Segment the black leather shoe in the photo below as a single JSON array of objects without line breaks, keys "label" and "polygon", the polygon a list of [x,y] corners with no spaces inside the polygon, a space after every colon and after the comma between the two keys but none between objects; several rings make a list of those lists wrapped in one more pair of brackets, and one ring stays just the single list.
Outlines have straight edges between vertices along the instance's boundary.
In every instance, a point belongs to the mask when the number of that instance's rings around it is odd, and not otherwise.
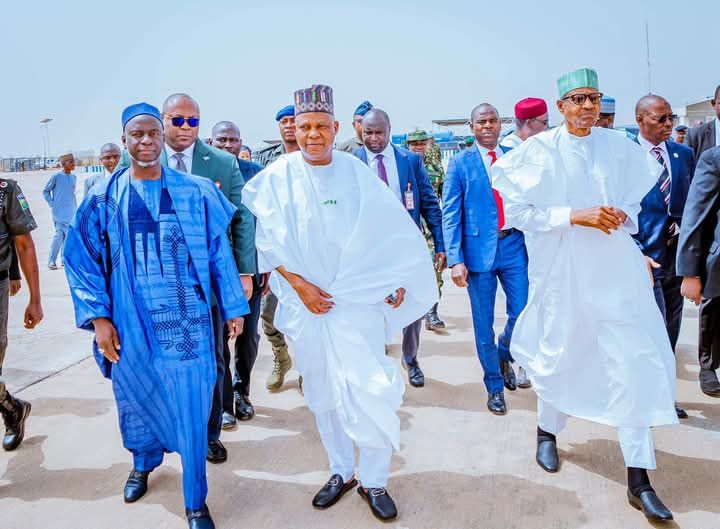
[{"label": "black leather shoe", "polygon": [[688,418],[688,415],[686,411],[682,408],[676,404],[675,405],[675,409],[677,416],[679,419],[683,419]]},{"label": "black leather shoe", "polygon": [[221,429],[225,431],[231,431],[237,429],[237,421],[235,417],[232,413],[228,412],[223,412],[222,418]]},{"label": "black leather shoe", "polygon": [[207,454],[206,458],[208,462],[216,464],[225,462],[227,459],[227,451],[223,444],[219,441],[210,441],[208,444]]},{"label": "black leather shoe", "polygon": [[507,407],[505,401],[504,396],[502,392],[498,392],[496,393],[492,393],[488,395],[487,407],[490,412],[496,415],[505,415],[507,412]]},{"label": "black leather shoe", "polygon": [[319,509],[325,509],[330,507],[339,501],[340,498],[347,492],[351,490],[357,485],[357,481],[354,477],[347,483],[345,483],[340,475],[335,474],[330,477],[329,481],[325,484],[315,496],[312,501],[312,505]]},{"label": "black leather shoe", "polygon": [[360,486],[358,492],[362,498],[366,500],[370,507],[371,511],[375,517],[382,521],[388,521],[396,518],[398,513],[394,502],[387,492],[385,488],[372,488],[366,489]]},{"label": "black leather shoe", "polygon": [[186,516],[188,520],[189,529],[215,529],[215,525],[206,505],[202,509],[193,511],[186,509]]},{"label": "black leather shoe", "polygon": [[15,450],[20,445],[24,438],[26,420],[31,410],[31,403],[13,397],[8,393],[2,403],[0,403],[0,408],[6,427],[2,445],[4,450],[9,451]]},{"label": "black leather shoe", "polygon": [[653,521],[668,521],[673,520],[673,516],[671,512],[658,497],[653,489],[643,491],[637,496],[633,494],[630,490],[627,490],[627,495],[630,505],[643,512],[647,519]]},{"label": "black leather shoe", "polygon": [[124,499],[125,503],[133,503],[143,497],[147,491],[149,472],[140,472],[134,469],[133,468],[126,482],[124,489]]},{"label": "black leather shoe", "polygon": [[402,365],[406,370],[408,374],[408,380],[410,384],[414,387],[423,387],[425,383],[424,374],[419,365],[417,361],[411,365],[406,364],[403,359]]},{"label": "black leather shoe", "polygon": [[547,472],[554,473],[559,470],[559,458],[557,450],[556,440],[539,437],[537,441],[536,460],[539,466]]},{"label": "black leather shoe", "polygon": [[249,399],[249,396],[245,395],[235,392],[235,416],[238,420],[245,421],[252,419],[255,415],[255,411],[253,406]]},{"label": "black leather shoe", "polygon": [[699,376],[701,391],[705,394],[712,397],[720,397],[720,382],[716,373],[714,370],[701,368]]},{"label": "black leather shoe", "polygon": [[500,361],[500,370],[503,377],[504,384],[505,388],[511,391],[515,391],[517,389],[516,380],[516,376],[513,368],[511,363],[507,361]]}]

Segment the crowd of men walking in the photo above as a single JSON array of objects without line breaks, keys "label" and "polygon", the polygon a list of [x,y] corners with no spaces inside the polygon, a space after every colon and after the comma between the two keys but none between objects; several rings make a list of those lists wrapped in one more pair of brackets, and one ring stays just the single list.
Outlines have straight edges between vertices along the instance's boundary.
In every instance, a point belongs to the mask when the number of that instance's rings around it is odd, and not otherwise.
[{"label": "crowd of men walking", "polygon": [[[262,330],[272,346],[273,368],[265,383],[270,391],[281,389],[295,358],[301,387],[328,454],[331,477],[311,502],[318,509],[328,508],[354,487],[378,519],[393,520],[398,511],[386,488],[393,449],[398,449],[400,431],[397,413],[405,387],[396,364],[384,354],[386,340],[402,331],[402,366],[415,389],[426,385],[419,356],[421,332],[445,329],[438,307],[446,267],[455,286],[468,289],[477,354],[484,373],[488,410],[495,415],[508,414],[505,392],[533,386],[538,395],[537,463],[550,473],[560,470],[556,439],[570,415],[616,427],[628,474],[628,501],[653,521],[671,520],[673,515],[653,490],[646,470],[656,468],[651,427],[688,417],[675,402],[675,352],[685,297],[700,305],[700,390],[719,398],[720,334],[720,86],[713,97],[717,119],[671,138],[677,120],[668,101],[658,95],[643,96],[635,106],[638,135],[613,130],[614,100],[602,94],[596,72],[584,68],[559,77],[557,107],[565,121],[550,130],[547,102],[527,97],[514,105],[515,131],[501,139],[500,112],[488,102],[471,109],[468,125],[473,141],[451,157],[446,171],[432,136],[419,129],[408,133],[403,147],[392,144],[390,115],[366,100],[353,112],[354,136],[337,145],[332,88],[320,84],[301,90],[275,116],[281,141],[255,153],[258,163],[250,161],[237,124],[225,120],[214,125],[207,143],[199,138],[200,106],[189,94],[170,95],[160,109],[146,103],[133,104],[122,112],[122,147],[108,142],[99,151],[104,173],[85,180],[83,202],[77,206],[74,158],[68,153],[60,158],[62,170],[51,177],[43,191],[56,227],[47,268],[56,271],[62,253],[78,326],[94,332],[93,353],[102,373],[112,381],[124,446],[133,454],[133,468],[123,490],[125,502],[136,502],[146,493],[150,474],[170,451],[181,454],[186,512],[190,528],[214,528],[207,504],[206,461],[220,464],[228,458],[220,433],[254,417],[250,382]],[[38,267],[31,232],[37,227],[18,183],[0,178],[0,370],[6,349],[8,299],[19,287],[10,263],[18,261],[31,294],[24,325],[31,330],[42,318]],[[0,378],[0,408],[7,428],[2,447],[12,451],[21,444],[31,404],[9,394]],[[494,311],[498,282],[505,293],[508,318],[501,335],[494,336]]]}]

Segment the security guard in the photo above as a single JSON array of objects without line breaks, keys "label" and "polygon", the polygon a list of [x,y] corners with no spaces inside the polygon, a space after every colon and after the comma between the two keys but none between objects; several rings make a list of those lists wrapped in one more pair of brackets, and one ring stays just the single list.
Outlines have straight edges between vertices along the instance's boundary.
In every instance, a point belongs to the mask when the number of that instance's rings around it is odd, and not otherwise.
[{"label": "security guard", "polygon": [[24,436],[25,422],[31,410],[31,404],[9,395],[2,377],[2,366],[7,345],[8,304],[10,291],[10,272],[13,249],[13,238],[19,262],[28,284],[30,299],[24,315],[24,327],[31,330],[42,320],[43,316],[40,299],[38,263],[34,245],[30,232],[37,227],[26,200],[18,184],[14,181],[0,178],[0,409],[6,428],[2,446],[7,452],[16,449],[22,441]]}]

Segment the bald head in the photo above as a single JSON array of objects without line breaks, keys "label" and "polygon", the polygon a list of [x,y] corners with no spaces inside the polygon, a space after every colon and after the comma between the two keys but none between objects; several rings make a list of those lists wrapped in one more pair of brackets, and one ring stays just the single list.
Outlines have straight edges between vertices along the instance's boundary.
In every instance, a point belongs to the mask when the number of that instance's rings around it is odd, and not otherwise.
[{"label": "bald head", "polygon": [[226,151],[237,157],[239,156],[242,145],[242,140],[240,131],[236,124],[230,121],[221,121],[212,128],[212,135],[210,144],[215,147]]},{"label": "bald head", "polygon": [[364,115],[362,121],[362,139],[364,144],[367,149],[376,154],[382,152],[387,146],[390,140],[390,122],[389,117],[385,111],[377,108],[373,108]]},{"label": "bald head", "polygon": [[477,115],[482,114],[493,114],[499,118],[499,114],[497,110],[493,105],[486,103],[482,103],[474,108],[471,113],[470,120],[471,122],[475,121]]},{"label": "bald head", "polygon": [[649,112],[658,105],[670,107],[669,103],[663,97],[656,95],[651,94],[642,97],[636,104],[635,108],[635,112],[636,116],[648,113]]},{"label": "bald head", "polygon": [[119,146],[113,143],[105,143],[100,149],[100,154],[99,159],[106,171],[110,174],[112,174],[118,165],[121,155],[121,150]]},{"label": "bald head", "polygon": [[194,109],[195,114],[199,117],[199,106],[193,98],[187,94],[183,93],[176,93],[167,97],[163,105],[162,112],[164,113],[172,113],[179,106],[191,105]]},{"label": "bald head", "polygon": [[483,103],[475,107],[471,113],[470,128],[474,136],[477,143],[488,150],[494,150],[497,146],[498,141],[501,129],[501,125],[498,111],[494,106],[487,103]]},{"label": "bald head", "polygon": [[635,106],[636,120],[639,127],[640,136],[654,145],[658,145],[670,138],[672,133],[676,116],[672,113],[672,109],[667,100],[662,97],[653,94],[642,97]]}]

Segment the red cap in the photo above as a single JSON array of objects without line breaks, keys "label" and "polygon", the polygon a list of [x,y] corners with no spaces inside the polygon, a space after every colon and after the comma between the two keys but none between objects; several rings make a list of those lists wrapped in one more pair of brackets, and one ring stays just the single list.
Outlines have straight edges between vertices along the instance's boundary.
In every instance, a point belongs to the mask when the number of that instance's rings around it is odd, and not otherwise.
[{"label": "red cap", "polygon": [[538,117],[548,112],[547,105],[543,99],[535,98],[527,98],[520,101],[515,105],[514,111],[516,119],[529,119]]}]

